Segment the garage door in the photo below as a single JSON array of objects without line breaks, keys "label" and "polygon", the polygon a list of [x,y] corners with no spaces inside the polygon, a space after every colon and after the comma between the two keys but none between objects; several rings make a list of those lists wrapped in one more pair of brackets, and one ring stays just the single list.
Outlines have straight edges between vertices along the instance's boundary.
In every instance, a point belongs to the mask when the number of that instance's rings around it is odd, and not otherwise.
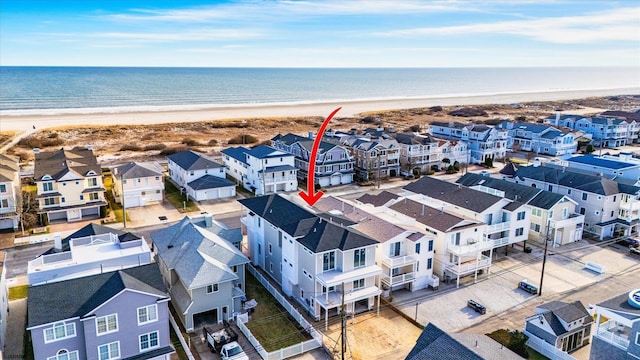
[{"label": "garage door", "polygon": [[124,203],[127,208],[141,206],[140,201],[140,197],[136,196],[134,197],[125,197]]},{"label": "garage door", "polygon": [[62,212],[52,212],[48,213],[49,222],[50,221],[64,219],[66,220],[66,212],[64,211],[60,211]]},{"label": "garage door", "polygon": [[222,188],[224,189],[220,189],[219,196],[220,198],[229,197],[233,196],[233,189],[231,188]]},{"label": "garage door", "polygon": [[13,219],[9,218],[7,219],[0,219],[0,229],[12,229],[13,227]]},{"label": "garage door", "polygon": [[82,215],[83,217],[86,216],[98,215],[99,213],[99,207],[93,207],[95,208],[90,208],[82,209]]}]

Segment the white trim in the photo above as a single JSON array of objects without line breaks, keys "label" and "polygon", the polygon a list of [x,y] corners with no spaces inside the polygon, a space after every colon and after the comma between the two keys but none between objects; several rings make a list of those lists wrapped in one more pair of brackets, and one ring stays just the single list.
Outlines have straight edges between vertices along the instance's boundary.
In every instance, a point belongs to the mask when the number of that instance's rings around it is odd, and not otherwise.
[{"label": "white trim", "polygon": [[[58,341],[65,339],[72,338],[77,336],[77,330],[76,332],[75,322],[72,322],[68,323],[64,321],[59,321],[54,323],[53,323],[51,327],[45,328],[43,330],[44,343],[46,344]],[[63,337],[57,338],[56,339],[55,329],[56,325],[62,323],[63,325],[64,330],[65,334]],[[68,335],[67,332],[67,326],[72,324],[73,328],[73,335]],[[53,335],[53,339],[49,340],[47,339],[47,335],[46,335],[48,330],[51,330]]]},{"label": "white trim", "polygon": [[[138,338],[139,351],[140,353],[152,350],[153,349],[158,348],[160,345],[160,334],[158,330],[156,330],[151,332],[139,335]],[[146,335],[147,337],[147,341],[149,345],[147,348],[143,349],[142,346],[142,337]],[[152,333],[156,333],[156,340],[157,344],[155,346],[151,346],[151,339],[150,337]]]},{"label": "white trim", "polygon": [[167,297],[159,295],[141,291],[125,288],[95,308],[90,310],[86,312],[88,313],[92,313],[97,311],[115,298],[122,294],[123,292],[128,291],[139,294],[151,296],[156,298],[157,299],[167,299]]},{"label": "white trim", "polygon": [[[113,342],[100,345],[97,347],[98,357],[99,360],[103,360],[100,357],[100,348],[104,346],[107,346],[108,351],[109,355],[108,356],[110,357],[104,360],[110,360],[122,358],[121,357],[120,341],[115,341]],[[115,357],[111,357],[110,352],[111,354],[111,346],[109,346],[116,343],[118,351],[118,355]]]},{"label": "white trim", "polygon": [[78,317],[73,317],[71,318],[63,319],[47,323],[33,326],[31,327],[26,328],[26,330],[32,330],[43,327],[52,325],[59,322],[71,322],[77,320],[85,321],[83,320],[85,319],[81,319]]},{"label": "white trim", "polygon": [[[96,336],[100,336],[116,332],[119,330],[118,315],[117,313],[112,313],[114,314],[109,314],[104,316],[98,317],[95,318]],[[106,331],[102,332],[99,332],[98,321],[102,319],[106,320],[105,321],[105,323]],[[115,329],[113,330],[109,330],[109,320],[108,318],[112,316],[115,316]]]},{"label": "white trim", "polygon": [[[141,306],[143,307],[138,307],[136,310],[136,317],[138,325],[138,326],[158,321],[158,309],[157,304],[150,304],[152,305]],[[146,316],[147,321],[140,322],[140,311],[141,309],[145,309],[146,313],[145,318]],[[149,313],[148,309],[150,308],[153,307],[155,312],[155,319],[149,319]]]}]

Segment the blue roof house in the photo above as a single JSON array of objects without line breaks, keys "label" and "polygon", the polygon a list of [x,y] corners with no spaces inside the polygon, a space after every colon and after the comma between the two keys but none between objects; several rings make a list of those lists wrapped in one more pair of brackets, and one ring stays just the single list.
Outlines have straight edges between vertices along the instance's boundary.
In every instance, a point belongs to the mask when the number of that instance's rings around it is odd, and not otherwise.
[{"label": "blue roof house", "polygon": [[226,170],[223,165],[211,159],[205,155],[190,150],[167,156],[169,175],[172,181],[176,183],[189,197],[197,201],[232,197],[236,195],[235,188],[235,184],[231,181],[226,179]]}]

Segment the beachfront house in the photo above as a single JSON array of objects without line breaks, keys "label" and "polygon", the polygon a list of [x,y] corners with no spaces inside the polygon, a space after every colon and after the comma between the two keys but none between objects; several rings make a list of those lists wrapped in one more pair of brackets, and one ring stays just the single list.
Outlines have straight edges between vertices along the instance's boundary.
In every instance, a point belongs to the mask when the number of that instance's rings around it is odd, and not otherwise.
[{"label": "beachfront house", "polygon": [[624,111],[614,110],[610,110],[602,113],[598,116],[605,117],[609,117],[620,118],[625,119],[628,125],[627,140],[627,144],[637,144],[640,140],[640,110],[636,110],[635,112]]},{"label": "beachfront house", "polygon": [[222,157],[224,165],[228,168],[227,174],[234,179],[246,189],[258,195],[270,194],[271,193],[296,191],[298,189],[297,170],[293,155],[264,145],[249,149],[241,146],[237,147],[232,147],[222,150]]},{"label": "beachfront house", "polygon": [[226,178],[226,170],[224,166],[205,155],[189,150],[167,156],[168,164],[168,169],[170,178],[182,192],[195,201],[199,201],[231,197],[236,195],[235,184]]},{"label": "beachfront house", "polygon": [[526,318],[523,333],[529,337],[528,346],[541,353],[551,358],[555,358],[559,356],[556,349],[566,353],[570,353],[590,343],[591,329],[593,320],[585,308],[580,301],[569,303],[558,301],[553,301],[537,307],[534,315]]},{"label": "beachfront house", "polygon": [[85,148],[77,147],[69,150],[63,149],[47,152],[34,149],[35,155],[34,180],[37,187],[38,213],[42,216],[46,216],[49,222],[60,221],[75,221],[100,217],[100,209],[107,205],[101,169],[91,147]]},{"label": "beachfront house", "polygon": [[421,174],[426,173],[431,170],[431,167],[435,165],[439,168],[441,159],[437,140],[427,136],[410,133],[397,133],[395,137],[400,150],[400,165],[404,175],[412,175],[417,172]]},{"label": "beachfront house", "polygon": [[608,359],[609,360],[627,360],[640,358],[640,289],[635,289],[627,293],[620,294],[600,303],[595,306],[595,328],[593,335],[590,356],[590,360]]},{"label": "beachfront house", "polygon": [[28,262],[27,275],[29,285],[38,285],[81,277],[148,264],[152,261],[151,251],[144,238],[131,233],[118,230],[96,224],[90,223],[63,239],[59,234],[54,234],[54,247],[32,260]]},{"label": "beachfront house", "polygon": [[252,264],[261,269],[279,284],[284,294],[293,298],[302,305],[311,316],[318,320],[324,318],[326,329],[328,326],[328,317],[337,315],[344,294],[345,311],[352,314],[379,307],[379,297],[381,292],[376,282],[381,273],[380,267],[375,264],[378,241],[343,224],[316,215],[277,194],[265,196],[239,200],[243,207],[246,215],[241,218],[241,222],[246,228],[248,239],[248,249]]},{"label": "beachfront house", "polygon": [[30,287],[27,302],[27,321],[26,328],[30,333],[35,359],[59,360],[84,359],[129,359],[168,360],[175,351],[170,342],[168,298],[157,263],[137,267],[48,284]]},{"label": "beachfront house", "polygon": [[613,148],[625,146],[629,138],[636,134],[637,125],[633,124],[631,132],[629,124],[625,118],[619,117],[605,116],[585,117],[578,115],[563,115],[559,113],[545,118],[551,125],[558,126],[563,126],[578,131],[582,131],[592,137],[594,146],[606,148]]},{"label": "beachfront house", "polygon": [[513,177],[504,177],[509,181],[565,195],[577,203],[578,213],[585,216],[584,223],[584,231],[595,234],[600,238],[619,236],[635,236],[640,231],[640,187],[625,184],[599,176],[591,175],[566,169],[547,166],[539,166],[535,164],[533,166],[519,167]]},{"label": "beachfront house", "polygon": [[20,188],[19,167],[17,159],[0,153],[0,229],[9,229],[18,230],[20,219],[20,215],[18,207],[21,203],[22,192]]},{"label": "beachfront house", "polygon": [[559,246],[581,240],[584,224],[585,216],[576,212],[577,203],[568,196],[495,178],[479,174],[467,173],[457,180],[456,183],[481,191],[494,194],[499,194],[510,200],[527,204],[531,209],[530,225],[528,239],[543,243],[546,238],[554,246]]},{"label": "beachfront house", "polygon": [[348,135],[340,138],[340,143],[349,150],[355,162],[355,174],[359,180],[371,180],[384,179],[390,177],[397,177],[400,173],[400,151],[398,142],[391,138],[354,135]]},{"label": "beachfront house", "polygon": [[[228,233],[221,228],[203,227],[196,224],[201,220],[184,217],[180,222],[151,234],[154,251],[167,288],[179,319],[187,331],[191,331],[205,323],[220,323],[230,320],[242,310],[242,299],[245,295],[245,266],[249,261],[236,246],[222,236]],[[204,220],[206,225],[212,219],[207,215]]]},{"label": "beachfront house", "polygon": [[[113,194],[116,202],[123,205],[127,208],[145,206],[150,203],[162,202],[164,194],[164,185],[163,168],[156,162],[151,163],[129,162],[129,163],[113,167],[111,171],[113,183]],[[123,201],[123,192],[124,194],[124,204]]]},{"label": "beachfront house", "polygon": [[[325,187],[352,183],[354,174],[354,160],[347,149],[343,146],[324,141],[320,141],[314,171],[314,183],[318,186]],[[310,156],[312,152],[314,141],[312,134],[307,137],[300,136],[290,133],[285,135],[277,134],[271,141],[271,145],[277,149],[294,155],[295,159],[295,166],[298,170],[298,179],[306,184],[308,176]]]},{"label": "beachfront house", "polygon": [[428,133],[434,137],[446,140],[456,140],[466,142],[469,150],[468,163],[484,163],[489,159],[493,160],[502,159],[506,156],[508,135],[507,130],[480,124],[453,122],[432,122],[428,128]]},{"label": "beachfront house", "polygon": [[[355,203],[329,196],[324,196],[313,207],[322,212],[317,214],[330,222],[343,224],[376,240],[380,243],[376,248],[376,263],[381,267],[380,286],[387,289],[394,290],[405,289],[412,291],[423,289],[429,286],[437,287],[438,283],[433,276],[434,250],[434,236],[417,228],[403,227],[375,215],[373,210],[358,199]],[[364,200],[367,201],[371,197],[366,195]]]},{"label": "beachfront house", "polygon": [[525,151],[554,156],[558,156],[566,154],[574,154],[577,150],[577,140],[578,136],[574,132],[562,131],[548,125],[527,123],[514,123],[506,121],[502,123],[503,128],[508,129],[507,147],[513,151]]}]

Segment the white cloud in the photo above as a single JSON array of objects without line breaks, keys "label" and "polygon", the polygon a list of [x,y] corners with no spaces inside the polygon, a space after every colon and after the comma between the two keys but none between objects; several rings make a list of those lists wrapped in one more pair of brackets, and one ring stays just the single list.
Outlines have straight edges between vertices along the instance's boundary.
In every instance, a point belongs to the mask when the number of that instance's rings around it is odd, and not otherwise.
[{"label": "white cloud", "polygon": [[640,41],[640,8],[623,8],[594,14],[577,16],[551,17],[527,20],[505,21],[454,26],[428,27],[389,31],[376,33],[376,35],[390,37],[406,37],[436,35],[502,34],[514,35],[532,38],[541,41],[555,43],[584,43],[600,41]]},{"label": "white cloud", "polygon": [[231,29],[203,29],[199,30],[191,30],[184,32],[166,33],[122,32],[105,32],[88,34],[92,37],[137,41],[223,41],[243,39],[254,39],[264,37],[265,33],[258,31],[245,29],[241,30]]}]

